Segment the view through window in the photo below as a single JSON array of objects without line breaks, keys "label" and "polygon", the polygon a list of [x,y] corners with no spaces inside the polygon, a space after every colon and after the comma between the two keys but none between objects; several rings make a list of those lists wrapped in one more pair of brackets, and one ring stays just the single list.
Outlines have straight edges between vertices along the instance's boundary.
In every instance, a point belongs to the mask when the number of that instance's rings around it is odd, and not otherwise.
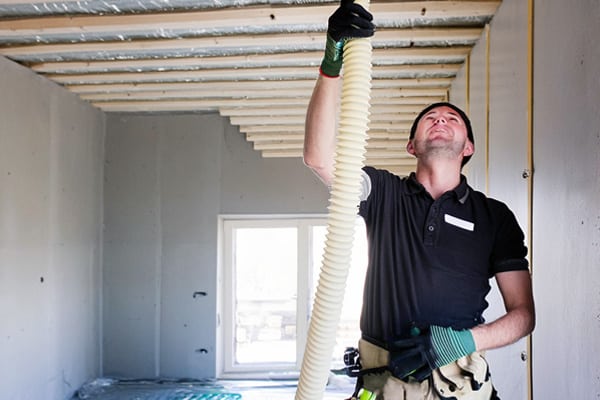
[{"label": "view through window", "polygon": [[[232,293],[225,298],[223,348],[225,373],[240,372],[263,372],[299,370],[306,339],[308,323],[320,272],[327,230],[325,218],[264,219],[224,220],[224,277],[224,293]],[[346,347],[357,345],[359,337],[359,318],[362,301],[362,290],[366,265],[366,241],[362,219],[357,219],[354,248],[332,362],[332,369],[343,366],[343,352]]]}]

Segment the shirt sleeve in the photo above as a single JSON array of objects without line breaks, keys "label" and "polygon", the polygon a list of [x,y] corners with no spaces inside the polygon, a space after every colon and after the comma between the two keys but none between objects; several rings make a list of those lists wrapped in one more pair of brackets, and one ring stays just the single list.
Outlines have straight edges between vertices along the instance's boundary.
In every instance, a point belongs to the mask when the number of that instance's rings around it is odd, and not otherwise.
[{"label": "shirt sleeve", "polygon": [[502,272],[521,270],[527,270],[529,266],[528,260],[526,258],[528,250],[525,244],[525,239],[524,234],[517,221],[515,216],[506,205],[502,203],[498,203],[498,211],[499,222],[494,245],[491,257],[491,275]]},{"label": "shirt sleeve", "polygon": [[361,171],[361,179],[362,177],[361,188],[360,201],[366,201],[369,196],[371,192],[371,181],[370,177],[364,169],[362,170]]}]

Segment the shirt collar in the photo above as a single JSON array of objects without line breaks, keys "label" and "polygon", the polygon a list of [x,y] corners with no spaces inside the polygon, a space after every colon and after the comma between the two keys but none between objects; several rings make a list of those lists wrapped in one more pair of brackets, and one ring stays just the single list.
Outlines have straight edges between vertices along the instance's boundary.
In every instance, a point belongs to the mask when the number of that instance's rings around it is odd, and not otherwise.
[{"label": "shirt collar", "polygon": [[[449,192],[454,194],[455,199],[462,204],[464,204],[468,198],[470,191],[467,181],[465,176],[461,174],[460,179],[459,185]],[[409,176],[407,181],[408,185],[407,184],[409,194],[417,194],[426,191],[424,187],[416,178],[415,172],[412,172]]]},{"label": "shirt collar", "polygon": [[470,193],[470,190],[465,176],[461,174],[460,181],[459,185],[454,189],[454,191],[456,198],[461,204],[465,204],[466,200],[467,200]]},{"label": "shirt collar", "polygon": [[415,172],[411,172],[408,178],[407,183],[408,193],[411,194],[417,194],[422,192],[426,192],[424,187],[421,183],[420,184],[416,178],[416,174]]}]

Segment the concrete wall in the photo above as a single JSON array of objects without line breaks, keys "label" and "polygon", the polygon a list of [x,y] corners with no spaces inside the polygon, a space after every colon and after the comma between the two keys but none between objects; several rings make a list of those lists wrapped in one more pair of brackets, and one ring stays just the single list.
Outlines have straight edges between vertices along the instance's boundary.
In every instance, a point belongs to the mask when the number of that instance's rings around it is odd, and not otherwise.
[{"label": "concrete wall", "polygon": [[[530,390],[535,399],[595,398],[600,396],[600,342],[597,338],[600,326],[600,207],[600,77],[600,55],[596,41],[600,31],[600,3],[594,0],[567,3],[557,0],[535,2],[533,54],[533,154],[535,170],[532,199],[527,194],[527,180],[521,176],[527,166],[528,68],[528,4],[517,0],[504,0],[490,27],[489,81],[481,74],[486,62],[485,49],[487,37],[483,36],[472,52],[470,68],[462,70],[451,92],[452,100],[463,106],[468,104],[476,133],[476,153],[466,171],[476,187],[508,203],[526,232],[531,228],[533,243],[531,253],[538,326],[532,336],[532,380],[528,383],[519,353],[528,346],[522,341],[505,349],[489,352],[493,377],[503,398],[526,399]],[[489,156],[484,153],[485,132],[480,132],[487,108],[489,111]],[[489,85],[490,107],[482,107],[486,92],[486,81]],[[527,212],[532,204],[533,226],[527,227]],[[491,316],[501,311],[501,306],[491,306]],[[492,292],[490,299],[498,301],[497,293]]]},{"label": "concrete wall", "polygon": [[0,56],[0,398],[5,399],[67,399],[86,380],[100,374],[100,293],[102,250],[101,237],[104,115],[64,90]]},{"label": "concrete wall", "polygon": [[[131,377],[214,377],[216,363],[218,214],[325,213],[328,196],[324,187],[299,159],[263,159],[228,121],[216,114],[201,115],[151,116],[126,116],[112,115],[108,117],[106,147],[104,309],[104,374]],[[207,296],[192,296],[195,291],[207,292]]]}]

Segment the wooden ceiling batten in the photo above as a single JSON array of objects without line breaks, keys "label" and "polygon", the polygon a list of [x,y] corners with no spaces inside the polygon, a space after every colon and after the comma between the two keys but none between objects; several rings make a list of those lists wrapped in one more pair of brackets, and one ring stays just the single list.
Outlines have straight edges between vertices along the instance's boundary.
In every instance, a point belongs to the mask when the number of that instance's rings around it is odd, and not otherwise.
[{"label": "wooden ceiling batten", "polygon": [[[307,33],[292,33],[211,37],[122,41],[92,42],[78,42],[72,43],[15,45],[0,48],[0,54],[17,59],[21,57],[75,60],[83,58],[87,60],[124,59],[132,59],[165,56],[161,53],[171,51],[167,55],[184,57],[189,54],[208,55],[228,54],[234,56],[236,51],[254,54],[261,52],[284,52],[288,49],[300,51],[320,50],[324,48],[325,38],[323,32],[311,32]],[[372,43],[375,48],[396,47],[425,46],[430,42],[439,47],[454,43],[463,47],[463,42],[474,43],[481,34],[482,28],[464,28],[448,27],[446,28],[411,28],[378,30],[377,36],[372,39]]]},{"label": "wooden ceiling batten", "polygon": [[[287,30],[293,25],[317,25],[325,28],[328,17],[337,9],[337,4],[315,5],[307,4],[302,7],[302,12],[298,12],[298,6],[280,7],[265,6],[259,7],[247,7],[181,12],[87,16],[54,16],[43,18],[25,18],[0,21],[0,36],[11,37],[61,35],[71,34],[79,37],[93,33],[104,33],[124,35],[140,32],[161,32],[170,30],[179,32],[198,31],[213,31],[221,29],[231,30],[242,27],[276,27]],[[480,17],[487,17],[494,13],[498,5],[493,1],[429,1],[425,3],[419,1],[399,2],[374,2],[370,7],[370,11],[374,14],[376,23],[383,24],[387,21],[404,21],[417,20],[426,25],[428,21],[448,19],[470,19]]]},{"label": "wooden ceiling batten", "polygon": [[[37,10],[21,17],[0,12],[0,54],[55,82],[105,112],[128,113],[219,113],[230,120],[263,157],[301,157],[306,108],[314,86],[323,52],[327,19],[337,6],[337,2],[250,1],[241,6],[235,2],[223,2],[212,6],[175,9],[153,2],[150,9],[67,15],[58,11],[80,9],[88,3],[74,0],[57,0],[45,8],[18,0],[1,0],[2,4],[15,4],[14,9]],[[405,175],[414,168],[415,160],[405,150],[409,129],[416,114],[426,105],[447,99],[453,81],[500,4],[500,0],[458,0],[426,1],[372,0],[370,7],[378,30],[373,38],[371,106],[366,162]]]}]

